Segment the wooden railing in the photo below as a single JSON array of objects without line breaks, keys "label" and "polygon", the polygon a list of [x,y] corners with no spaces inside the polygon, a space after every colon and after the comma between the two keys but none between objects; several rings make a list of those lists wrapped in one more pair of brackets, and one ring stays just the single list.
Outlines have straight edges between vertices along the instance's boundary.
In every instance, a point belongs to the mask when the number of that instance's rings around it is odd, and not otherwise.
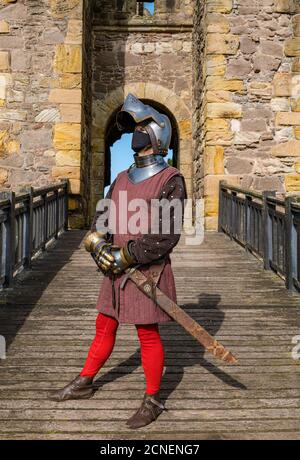
[{"label": "wooden railing", "polygon": [[284,279],[287,288],[300,291],[300,206],[298,196],[289,196],[284,199],[276,198],[274,191],[266,191],[261,193],[232,186],[221,180],[219,192],[219,219],[218,230],[224,232],[256,256],[263,261],[264,268],[272,270]]},{"label": "wooden railing", "polygon": [[10,286],[16,272],[23,268],[30,268],[32,258],[39,251],[45,250],[47,243],[51,240],[57,238],[61,231],[67,230],[68,223],[68,181],[62,181],[60,183],[36,189],[30,188],[27,192],[17,195],[13,192],[0,192],[0,287],[4,288]]}]

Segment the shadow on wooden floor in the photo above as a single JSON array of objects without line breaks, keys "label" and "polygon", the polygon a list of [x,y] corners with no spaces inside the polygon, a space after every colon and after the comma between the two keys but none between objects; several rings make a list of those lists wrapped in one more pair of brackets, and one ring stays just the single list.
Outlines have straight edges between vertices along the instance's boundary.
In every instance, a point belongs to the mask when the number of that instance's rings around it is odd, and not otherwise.
[{"label": "shadow on wooden floor", "polygon": [[[166,401],[179,385],[184,377],[184,372],[186,367],[193,367],[197,365],[204,368],[224,383],[229,386],[237,389],[246,390],[246,386],[213,364],[203,356],[205,351],[198,342],[187,334],[185,344],[191,352],[191,357],[187,358],[185,367],[176,363],[171,366],[167,364],[165,370],[162,385],[162,392],[163,400]],[[191,309],[200,311],[193,315],[195,320],[200,323],[205,321],[205,327],[211,335],[216,336],[223,323],[226,314],[217,307],[221,299],[220,295],[203,293],[199,295],[197,304],[187,304],[182,306],[187,313]],[[140,352],[138,348],[129,358],[119,363],[115,368],[104,374],[95,380],[94,384],[98,391],[108,382],[112,382],[123,376],[119,373],[119,369],[126,367],[130,368],[130,372],[134,372],[140,365]],[[170,324],[165,325],[160,328],[162,339],[166,338],[170,339],[170,333],[167,327],[171,327],[174,332],[181,329],[181,326],[175,323],[170,326]],[[168,364],[168,352],[171,347],[165,344],[165,355],[166,361]],[[209,325],[207,325],[207,317],[204,311],[209,309],[210,313]],[[172,379],[168,378],[172,373]],[[180,354],[180,345],[178,351]],[[167,381],[168,385],[164,386]],[[172,349],[174,352],[174,345]]]}]

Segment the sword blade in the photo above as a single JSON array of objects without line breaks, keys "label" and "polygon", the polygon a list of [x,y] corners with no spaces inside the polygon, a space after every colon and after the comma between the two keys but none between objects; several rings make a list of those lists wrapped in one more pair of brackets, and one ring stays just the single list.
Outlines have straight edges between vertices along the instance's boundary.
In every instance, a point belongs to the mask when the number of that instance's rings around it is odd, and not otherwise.
[{"label": "sword blade", "polygon": [[192,318],[180,307],[174,302],[157,287],[154,287],[154,295],[153,292],[153,287],[149,282],[143,273],[136,269],[127,271],[127,275],[142,292],[158,304],[157,305],[179,324],[203,346],[208,351],[216,357],[227,363],[232,364],[238,363],[234,355],[212,336],[198,323]]}]

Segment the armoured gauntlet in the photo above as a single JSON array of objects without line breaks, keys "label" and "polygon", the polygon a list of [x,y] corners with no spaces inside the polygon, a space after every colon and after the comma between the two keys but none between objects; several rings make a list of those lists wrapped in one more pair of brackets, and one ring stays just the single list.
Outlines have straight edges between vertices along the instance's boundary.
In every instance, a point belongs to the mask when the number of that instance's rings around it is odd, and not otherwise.
[{"label": "armoured gauntlet", "polygon": [[112,244],[107,241],[108,235],[103,233],[97,232],[93,232],[88,235],[85,240],[85,246],[86,250],[92,254],[92,256],[100,269],[106,274],[110,270],[111,270],[114,259],[113,255],[111,254]]},{"label": "armoured gauntlet", "polygon": [[128,267],[138,262],[136,260],[134,257],[130,252],[128,248],[128,242],[126,245],[121,248],[117,247],[112,247],[112,253],[114,257],[114,262],[112,268],[113,273],[118,274],[125,270]]},{"label": "armoured gauntlet", "polygon": [[113,245],[107,241],[107,235],[99,232],[94,232],[89,234],[85,240],[85,247],[87,251],[91,253],[98,266],[105,275],[110,271],[115,274],[119,274],[131,265],[137,262],[135,258],[130,254],[128,247],[128,243],[122,248]]}]

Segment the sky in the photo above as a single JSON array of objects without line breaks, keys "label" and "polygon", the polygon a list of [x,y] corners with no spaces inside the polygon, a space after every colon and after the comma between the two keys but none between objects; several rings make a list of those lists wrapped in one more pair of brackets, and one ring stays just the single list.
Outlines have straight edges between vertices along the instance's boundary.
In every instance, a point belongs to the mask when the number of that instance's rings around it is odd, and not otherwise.
[{"label": "sky", "polygon": [[[134,162],[134,157],[133,159],[134,152],[131,148],[132,134],[123,134],[121,138],[112,145],[111,150],[111,184],[118,173],[126,169]],[[166,159],[172,159],[173,151],[169,150]],[[109,186],[104,188],[104,195],[108,192]]]},{"label": "sky", "polygon": [[152,15],[154,12],[154,2],[144,2],[144,7],[148,9]]},{"label": "sky", "polygon": [[[132,151],[131,146],[132,134],[122,134],[122,138],[115,142],[111,148],[111,184],[118,173],[127,168],[134,162],[133,156],[134,152]],[[148,9],[152,15],[154,12],[154,2],[144,2],[144,7]],[[169,150],[166,160],[170,158],[171,159],[173,154],[172,150]],[[104,195],[108,192],[109,186],[104,188]]]}]

